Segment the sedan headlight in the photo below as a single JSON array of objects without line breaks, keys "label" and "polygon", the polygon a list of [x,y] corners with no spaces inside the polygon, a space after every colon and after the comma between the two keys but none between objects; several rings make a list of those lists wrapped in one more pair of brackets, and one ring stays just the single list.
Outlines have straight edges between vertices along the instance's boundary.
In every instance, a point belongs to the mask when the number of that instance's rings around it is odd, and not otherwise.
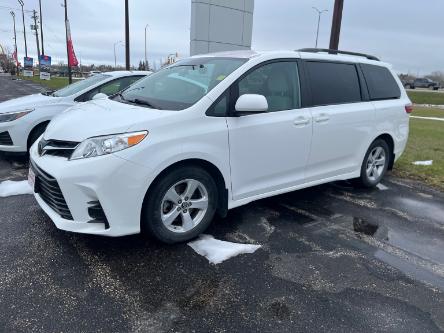
[{"label": "sedan headlight", "polygon": [[25,110],[11,112],[5,113],[0,114],[0,123],[5,122],[10,122],[18,119],[23,117],[33,111],[35,110],[33,109],[23,109]]},{"label": "sedan headlight", "polygon": [[110,154],[129,148],[138,144],[148,135],[148,131],[141,131],[137,132],[118,134],[90,138],[82,142],[75,150],[70,159],[71,160],[87,158],[105,155]]}]

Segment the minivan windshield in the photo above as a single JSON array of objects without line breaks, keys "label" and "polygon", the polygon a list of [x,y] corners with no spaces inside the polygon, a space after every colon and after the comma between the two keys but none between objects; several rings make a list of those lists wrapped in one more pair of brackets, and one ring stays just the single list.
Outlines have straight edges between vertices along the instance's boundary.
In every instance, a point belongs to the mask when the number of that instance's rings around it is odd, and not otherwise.
[{"label": "minivan windshield", "polygon": [[53,93],[53,96],[58,97],[65,97],[73,95],[98,83],[104,81],[110,77],[110,75],[101,74],[97,74],[86,79],[78,81],[72,84]]},{"label": "minivan windshield", "polygon": [[122,102],[128,102],[147,106],[151,108],[171,110],[183,110],[193,105],[209,92],[235,70],[247,61],[247,59],[237,58],[231,58],[204,57],[200,58],[192,58],[184,60],[163,69],[139,81],[123,92],[120,96]]}]

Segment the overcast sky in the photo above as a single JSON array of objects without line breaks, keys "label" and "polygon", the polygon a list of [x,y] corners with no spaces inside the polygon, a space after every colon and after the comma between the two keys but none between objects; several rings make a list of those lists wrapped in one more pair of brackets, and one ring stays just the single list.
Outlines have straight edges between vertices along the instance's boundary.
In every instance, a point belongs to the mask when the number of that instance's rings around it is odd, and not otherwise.
[{"label": "overcast sky", "polygon": [[[392,63],[397,71],[425,74],[437,70],[444,71],[444,33],[443,24],[444,0],[345,0],[340,48],[346,50],[359,51],[377,55],[386,61]],[[253,36],[253,50],[294,49],[305,47],[314,47],[317,15],[311,6],[329,10],[322,18],[319,43],[319,47],[328,47],[334,0],[255,0],[255,6]],[[130,20],[131,60],[134,65],[144,58],[144,28],[146,24],[150,25],[148,37],[148,56],[150,61],[157,61],[176,51],[182,57],[189,55],[189,45],[191,0],[130,0]],[[113,43],[124,39],[124,0],[68,0],[69,15],[74,46],[78,58],[85,64],[94,63],[114,64]],[[56,63],[66,57],[66,47],[64,43],[64,8],[60,5],[63,0],[42,0],[45,44],[45,53],[52,56]],[[9,46],[12,50],[12,20],[9,10],[15,8],[18,34],[17,39],[20,59],[24,54],[23,30],[21,16],[17,0],[0,0],[0,44]],[[35,37],[29,29],[31,13],[27,12],[25,16],[27,27],[28,54],[35,57],[36,53]],[[24,0],[26,10],[38,9],[38,0]],[[120,44],[117,48],[117,59],[119,64],[124,64],[124,47]]]}]

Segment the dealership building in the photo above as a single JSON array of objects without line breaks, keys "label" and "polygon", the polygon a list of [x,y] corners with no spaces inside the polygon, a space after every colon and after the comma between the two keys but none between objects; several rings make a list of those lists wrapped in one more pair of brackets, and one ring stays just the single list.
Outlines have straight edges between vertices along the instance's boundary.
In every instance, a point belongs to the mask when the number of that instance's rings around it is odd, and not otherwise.
[{"label": "dealership building", "polygon": [[254,6],[254,0],[192,0],[191,15],[190,44],[190,54],[192,55],[223,51],[250,49],[252,41],[253,18]]}]

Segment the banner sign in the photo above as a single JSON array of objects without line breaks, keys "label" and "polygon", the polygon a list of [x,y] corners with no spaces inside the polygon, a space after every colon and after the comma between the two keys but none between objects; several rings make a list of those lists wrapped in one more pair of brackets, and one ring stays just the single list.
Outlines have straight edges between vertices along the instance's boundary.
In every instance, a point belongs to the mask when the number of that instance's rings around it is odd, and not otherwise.
[{"label": "banner sign", "polygon": [[33,75],[33,58],[29,57],[24,57],[24,68],[23,75],[25,76],[32,77]]},{"label": "banner sign", "polygon": [[45,55],[41,55],[39,59],[40,67],[40,79],[43,80],[50,80],[51,59],[51,57],[46,55]]},{"label": "banner sign", "polygon": [[65,21],[66,26],[67,36],[68,59],[68,66],[70,67],[74,67],[78,66],[78,61],[76,57],[75,53],[71,36],[70,25],[68,20]]}]

